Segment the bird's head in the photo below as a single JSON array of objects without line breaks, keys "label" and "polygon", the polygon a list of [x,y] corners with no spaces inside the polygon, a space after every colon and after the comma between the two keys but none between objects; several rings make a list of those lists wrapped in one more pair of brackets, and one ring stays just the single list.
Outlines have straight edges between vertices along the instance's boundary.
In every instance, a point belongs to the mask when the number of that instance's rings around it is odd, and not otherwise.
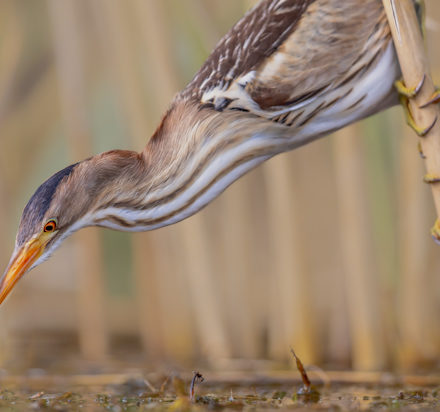
[{"label": "bird's head", "polygon": [[56,173],[42,184],[32,196],[23,211],[16,239],[15,249],[0,284],[0,303],[4,300],[18,280],[28,271],[49,257],[51,253],[56,247],[72,230],[73,223],[78,219],[72,211],[68,194],[69,189],[72,189],[72,179],[69,178],[78,164],[74,164]]},{"label": "bird's head", "polygon": [[16,238],[15,248],[8,266],[0,281],[0,303],[4,300],[17,282],[25,273],[48,258],[67,236],[84,227],[94,225],[95,210],[104,202],[108,202],[108,193],[114,193],[115,187],[113,183],[121,176],[121,170],[131,163],[130,159],[135,157],[124,151],[114,151],[104,153],[76,164],[69,166],[53,175],[41,185],[32,196],[23,211]]}]

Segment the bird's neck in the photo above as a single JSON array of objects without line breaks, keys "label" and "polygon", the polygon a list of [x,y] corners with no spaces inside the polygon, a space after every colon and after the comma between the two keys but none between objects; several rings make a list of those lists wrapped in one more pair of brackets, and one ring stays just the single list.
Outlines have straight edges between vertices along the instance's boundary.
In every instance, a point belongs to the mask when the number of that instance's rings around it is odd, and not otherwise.
[{"label": "bird's neck", "polygon": [[212,110],[201,109],[189,102],[174,104],[140,156],[143,165],[135,165],[129,173],[124,172],[124,178],[119,179],[118,190],[111,196],[106,196],[106,202],[95,211],[94,224],[127,231],[140,231],[154,229],[175,223],[197,212],[217,196],[242,175],[273,155],[279,152],[285,138],[279,133],[269,129],[266,124],[253,117],[246,118],[241,114],[230,112],[218,113]]}]

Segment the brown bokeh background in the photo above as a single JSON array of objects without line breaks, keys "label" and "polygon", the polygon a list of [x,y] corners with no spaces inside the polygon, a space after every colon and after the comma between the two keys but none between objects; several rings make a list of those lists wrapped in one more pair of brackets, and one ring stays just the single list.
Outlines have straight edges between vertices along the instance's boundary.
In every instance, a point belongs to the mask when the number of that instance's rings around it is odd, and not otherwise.
[{"label": "brown bokeh background", "polygon": [[[241,179],[201,213],[176,225],[149,233],[127,234],[92,228],[72,235],[51,259],[26,276],[0,309],[0,366],[12,372],[35,368],[72,369],[91,366],[105,368],[131,366],[154,368],[166,365],[206,365],[216,368],[289,368],[289,344],[306,363],[328,368],[353,368],[359,370],[410,370],[437,366],[440,353],[440,250],[430,239],[429,230],[435,219],[429,187],[422,182],[424,170],[416,148],[417,139],[405,125],[401,109],[397,107],[312,144],[276,158]],[[4,0],[0,1],[0,266],[7,266],[20,214],[27,200],[42,181],[68,164],[112,148],[142,149],[174,94],[186,85],[221,36],[255,2],[242,0]],[[428,0],[427,40],[434,79],[440,82],[440,3]]]}]

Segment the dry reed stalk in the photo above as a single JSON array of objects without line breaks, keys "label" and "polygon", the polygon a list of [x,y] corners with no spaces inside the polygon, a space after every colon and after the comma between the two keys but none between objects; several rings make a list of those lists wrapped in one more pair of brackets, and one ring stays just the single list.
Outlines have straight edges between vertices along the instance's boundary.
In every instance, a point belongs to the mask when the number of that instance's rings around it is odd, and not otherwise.
[{"label": "dry reed stalk", "polygon": [[[44,144],[40,136],[48,136],[46,132],[54,115],[53,100],[57,95],[54,84],[49,82],[55,77],[48,74],[47,65],[40,73],[39,56],[34,57],[26,66],[22,65],[22,57],[25,52],[26,41],[19,8],[17,2],[2,2],[1,20],[0,24],[2,28],[0,60],[0,121],[2,134],[1,153],[0,159],[2,166],[0,170],[3,179],[8,181],[7,185],[7,192],[11,198],[17,196],[21,189],[18,182],[27,181],[30,172],[29,168],[35,158],[35,150]],[[39,73],[35,77],[35,72]],[[22,73],[20,77],[17,73]]]},{"label": "dry reed stalk", "polygon": [[[4,185],[5,201],[0,197],[3,212],[9,224],[2,233],[9,236],[3,250],[7,253],[11,252],[14,241],[14,225],[18,223],[19,215],[23,207],[23,194],[31,189],[28,185],[32,178],[36,163],[41,164],[40,156],[36,157],[41,152],[41,148],[48,144],[52,136],[54,119],[60,118],[60,108],[52,102],[57,100],[59,96],[56,84],[56,70],[52,67],[46,70],[35,86],[18,103],[14,98],[17,93],[10,94],[10,101],[5,103],[5,115],[0,114],[0,126],[2,137],[0,156],[0,178]],[[15,313],[17,306],[24,304],[32,311],[32,306],[25,300],[11,298],[12,309],[3,308],[0,312],[10,312]],[[26,297],[31,291],[32,286],[24,282],[22,296]],[[3,261],[3,269],[7,262]],[[47,169],[43,164],[41,169]],[[53,166],[48,169],[54,171]],[[16,104],[11,104],[14,100]]]},{"label": "dry reed stalk", "polygon": [[[433,179],[440,178],[440,107],[434,103],[423,107],[433,96],[435,89],[430,73],[428,58],[425,52],[424,43],[412,0],[382,0],[387,15],[405,84],[409,87],[415,87],[424,79],[423,85],[420,91],[415,97],[410,99],[409,104],[411,112],[416,124],[426,128],[438,119],[428,133],[420,141],[423,152],[426,157],[425,160],[427,175]],[[431,185],[438,218],[431,232],[434,238],[440,242],[440,183],[435,183]]]},{"label": "dry reed stalk", "polygon": [[[215,263],[215,271],[221,282],[226,305],[222,308],[231,340],[231,349],[236,355],[246,358],[257,358],[259,343],[259,331],[257,327],[259,316],[262,310],[258,290],[261,289],[255,279],[256,274],[252,272],[252,261],[251,250],[254,238],[252,232],[254,226],[250,220],[250,210],[255,207],[251,202],[249,190],[251,185],[262,185],[257,180],[255,174],[251,174],[226,191],[216,203],[208,209],[206,216],[210,221],[205,224],[212,225],[214,220],[221,222],[217,227],[219,237],[209,236],[209,242],[212,259]],[[223,31],[219,28],[218,21],[214,18],[216,7],[224,7],[221,2],[208,4],[201,0],[197,0],[184,5],[188,18],[197,24],[204,50],[210,51],[223,35]]]},{"label": "dry reed stalk", "polygon": [[303,147],[292,153],[292,177],[296,176],[298,183],[295,192],[299,198],[299,213],[302,219],[302,241],[307,257],[308,268],[310,273],[309,282],[311,286],[313,307],[318,341],[325,341],[325,345],[319,345],[320,353],[327,355],[330,362],[335,362],[339,365],[349,365],[350,346],[348,317],[344,289],[345,277],[341,267],[341,257],[339,240],[337,236],[339,230],[336,183],[332,154],[333,138],[323,139]]},{"label": "dry reed stalk", "polygon": [[271,230],[269,226],[267,206],[266,203],[267,197],[264,186],[264,171],[262,166],[251,172],[250,196],[249,201],[251,205],[249,211],[253,223],[252,232],[248,234],[248,241],[252,243],[251,271],[252,283],[254,290],[251,297],[252,312],[254,325],[254,329],[253,333],[258,337],[258,352],[257,356],[260,358],[268,358],[267,349],[268,326],[270,319],[269,311],[270,305],[269,299],[270,283],[272,280],[271,275],[272,261],[270,256],[271,244],[269,237]]},{"label": "dry reed stalk", "polygon": [[301,231],[301,217],[299,216],[297,194],[292,190],[291,155],[283,154],[263,165],[265,184],[267,194],[268,216],[270,231],[269,235],[271,242],[271,255],[273,272],[270,277],[272,293],[271,300],[271,315],[269,319],[269,349],[271,357],[285,360],[289,352],[285,349],[290,345],[296,348],[306,363],[317,362],[317,348],[316,333],[314,329],[314,315],[312,311],[308,278],[310,274],[305,259]]},{"label": "dry reed stalk", "polygon": [[[79,15],[78,3],[73,0],[67,0],[63,2],[56,0],[49,0],[48,4],[54,35],[54,43],[56,63],[59,76],[60,97],[65,125],[69,140],[69,146],[72,158],[76,160],[89,156],[91,152],[91,139],[86,110],[87,103],[83,43],[81,36],[83,29]],[[79,245],[80,256],[77,260],[79,279],[78,299],[79,337],[81,350],[85,358],[94,361],[104,360],[108,352],[109,338],[105,320],[105,304],[103,272],[99,237],[97,230],[88,230],[78,234],[76,239]]]},{"label": "dry reed stalk", "polygon": [[113,0],[98,0],[89,3],[93,16],[93,21],[97,24],[100,46],[106,61],[106,71],[110,76],[110,80],[117,94],[121,110],[125,117],[130,134],[130,146],[135,150],[141,150],[154,129],[156,120],[147,109],[143,92],[138,51],[133,40],[132,33],[133,28],[127,17],[127,3]]},{"label": "dry reed stalk", "polygon": [[[154,99],[155,104],[153,108],[154,117],[159,119],[168,107],[174,95],[180,90],[181,86],[178,73],[176,73],[175,66],[170,50],[172,50],[173,42],[170,36],[170,32],[166,28],[171,23],[162,2],[136,0],[131,3],[133,7],[133,11],[136,21],[136,26],[138,29],[142,40],[141,44],[142,50],[146,50],[146,59],[152,80],[149,82],[154,91]],[[148,139],[147,135],[144,139]]]},{"label": "dry reed stalk", "polygon": [[[165,345],[164,340],[164,332],[163,328],[166,327],[163,321],[159,291],[159,271],[161,267],[158,260],[151,237],[146,237],[143,239],[134,239],[132,243],[133,257],[133,267],[134,281],[136,293],[136,306],[138,317],[139,332],[141,340],[142,347],[148,359],[152,360],[163,359],[165,355],[164,349]],[[148,273],[146,273],[145,266],[148,265]]]},{"label": "dry reed stalk", "polygon": [[166,227],[154,234],[154,244],[151,253],[155,255],[157,262],[158,269],[156,273],[158,287],[157,292],[160,297],[160,307],[156,309],[156,313],[160,312],[163,322],[163,330],[164,352],[168,360],[182,362],[187,362],[200,354],[198,344],[195,317],[199,316],[194,312],[200,309],[189,292],[190,286],[188,279],[185,251],[182,247],[181,232],[184,228]]},{"label": "dry reed stalk", "polygon": [[[104,54],[112,84],[119,98],[130,134],[130,146],[138,150],[142,148],[151,132],[154,119],[146,107],[142,93],[140,73],[134,69],[139,66],[135,44],[130,37],[132,26],[127,17],[127,3],[112,1],[95,1],[90,4],[94,18],[97,23],[101,49]],[[158,277],[167,274],[159,273],[160,264],[154,252],[156,243],[163,244],[156,234],[140,234],[133,237],[132,243],[133,257],[133,271],[136,296],[136,311],[138,315],[139,333],[144,351],[151,360],[162,359],[165,355],[163,314],[160,310],[163,299],[159,286],[160,281]]]},{"label": "dry reed stalk", "polygon": [[34,169],[35,153],[50,140],[53,127],[53,119],[60,116],[60,107],[54,107],[54,103],[60,94],[56,84],[56,73],[54,68],[49,68],[35,87],[24,100],[2,118],[0,113],[1,132],[3,136],[1,146],[5,162],[1,162],[7,167],[7,173],[2,173],[2,178],[7,179],[11,177],[10,187],[8,192],[11,197],[16,197],[23,188],[16,182],[23,182],[27,180]]},{"label": "dry reed stalk", "polygon": [[[0,2],[0,20],[2,45],[0,55],[0,127],[2,134],[0,165],[0,200],[1,204],[0,219],[0,258],[1,266],[5,267],[14,241],[12,229],[23,205],[13,201],[23,192],[23,182],[28,182],[35,164],[36,153],[46,143],[44,139],[51,135],[48,131],[52,126],[53,118],[57,116],[58,111],[54,107],[53,102],[57,95],[54,70],[49,70],[49,65],[40,66],[41,60],[38,53],[23,66],[22,56],[27,43],[22,18],[20,18],[20,5],[16,2]],[[22,290],[17,293],[0,312],[0,320],[2,327],[0,334],[0,366],[14,355],[22,355],[17,350],[17,331],[25,330],[30,323],[36,328],[40,327],[38,314],[35,323],[26,316],[29,312],[35,313],[35,302],[29,302],[29,293],[37,295],[41,298],[40,291],[36,294],[29,283],[24,282]],[[31,338],[26,334],[26,339]]]},{"label": "dry reed stalk", "polygon": [[429,240],[426,235],[425,224],[429,224],[429,216],[426,212],[428,208],[428,188],[421,185],[419,176],[423,173],[423,164],[414,149],[414,136],[410,129],[405,127],[400,145],[399,155],[400,161],[398,175],[399,212],[400,280],[398,287],[398,294],[397,327],[399,331],[399,349],[396,353],[398,364],[403,370],[408,370],[426,362],[438,358],[439,350],[432,336],[432,315],[436,308],[435,300],[429,292],[432,286],[430,281],[431,273],[428,269],[429,253]]},{"label": "dry reed stalk", "polygon": [[375,279],[375,269],[372,262],[369,227],[368,211],[366,207],[368,200],[365,194],[365,175],[363,167],[363,151],[359,141],[361,130],[358,125],[354,125],[337,132],[334,151],[336,172],[337,188],[339,203],[340,240],[342,245],[342,256],[345,275],[345,291],[348,308],[352,346],[352,365],[355,370],[379,370],[385,365],[386,351],[383,333],[382,319],[378,310],[379,304],[379,293]]},{"label": "dry reed stalk", "polygon": [[[187,358],[191,352],[192,340],[187,338],[192,330],[189,326],[188,303],[184,300],[186,296],[179,287],[172,287],[179,284],[180,267],[174,256],[176,251],[170,229],[163,230],[142,235],[143,241],[137,243],[137,261],[139,265],[136,269],[135,281],[141,321],[144,317],[151,322],[140,321],[139,326],[144,348],[151,359],[163,359],[168,358],[181,360]],[[140,50],[146,50],[143,59],[147,60],[148,72],[149,84],[153,92],[149,99],[155,103],[148,108],[152,119],[159,119],[177,89],[177,80],[171,69],[173,65],[168,56],[169,41],[162,11],[162,3],[137,0],[129,4],[134,27],[139,34],[136,38]],[[150,257],[155,264],[146,268],[144,256],[147,249]],[[160,330],[160,337],[154,333],[152,326],[156,330]],[[149,136],[145,134],[144,138],[146,143]],[[152,352],[151,348],[155,348],[156,355]],[[158,347],[159,340],[163,343]]]}]

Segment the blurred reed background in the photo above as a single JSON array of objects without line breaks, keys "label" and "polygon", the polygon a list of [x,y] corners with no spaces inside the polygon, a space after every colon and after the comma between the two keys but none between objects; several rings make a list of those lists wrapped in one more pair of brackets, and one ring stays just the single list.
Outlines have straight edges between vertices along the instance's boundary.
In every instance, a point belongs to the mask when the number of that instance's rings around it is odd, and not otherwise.
[{"label": "blurred reed background", "polygon": [[[9,370],[66,365],[102,365],[118,364],[157,367],[161,365],[208,365],[221,368],[264,367],[289,367],[289,344],[307,364],[362,370],[406,370],[437,366],[440,353],[440,251],[430,239],[429,229],[435,219],[429,187],[422,183],[423,167],[412,131],[405,126],[400,108],[395,108],[296,151],[279,156],[241,179],[201,213],[179,224],[153,232],[133,235],[92,228],[73,235],[54,256],[23,279],[0,310],[0,363]],[[254,2],[241,0],[49,0],[45,1],[1,0],[0,5],[0,247],[0,263],[5,268],[12,249],[19,216],[30,195],[43,180],[66,165],[96,153],[115,148],[141,150],[155,128],[173,95],[189,81],[218,40]],[[428,0],[428,43],[434,78],[440,82],[440,53],[436,41],[440,34],[440,2]]]}]

